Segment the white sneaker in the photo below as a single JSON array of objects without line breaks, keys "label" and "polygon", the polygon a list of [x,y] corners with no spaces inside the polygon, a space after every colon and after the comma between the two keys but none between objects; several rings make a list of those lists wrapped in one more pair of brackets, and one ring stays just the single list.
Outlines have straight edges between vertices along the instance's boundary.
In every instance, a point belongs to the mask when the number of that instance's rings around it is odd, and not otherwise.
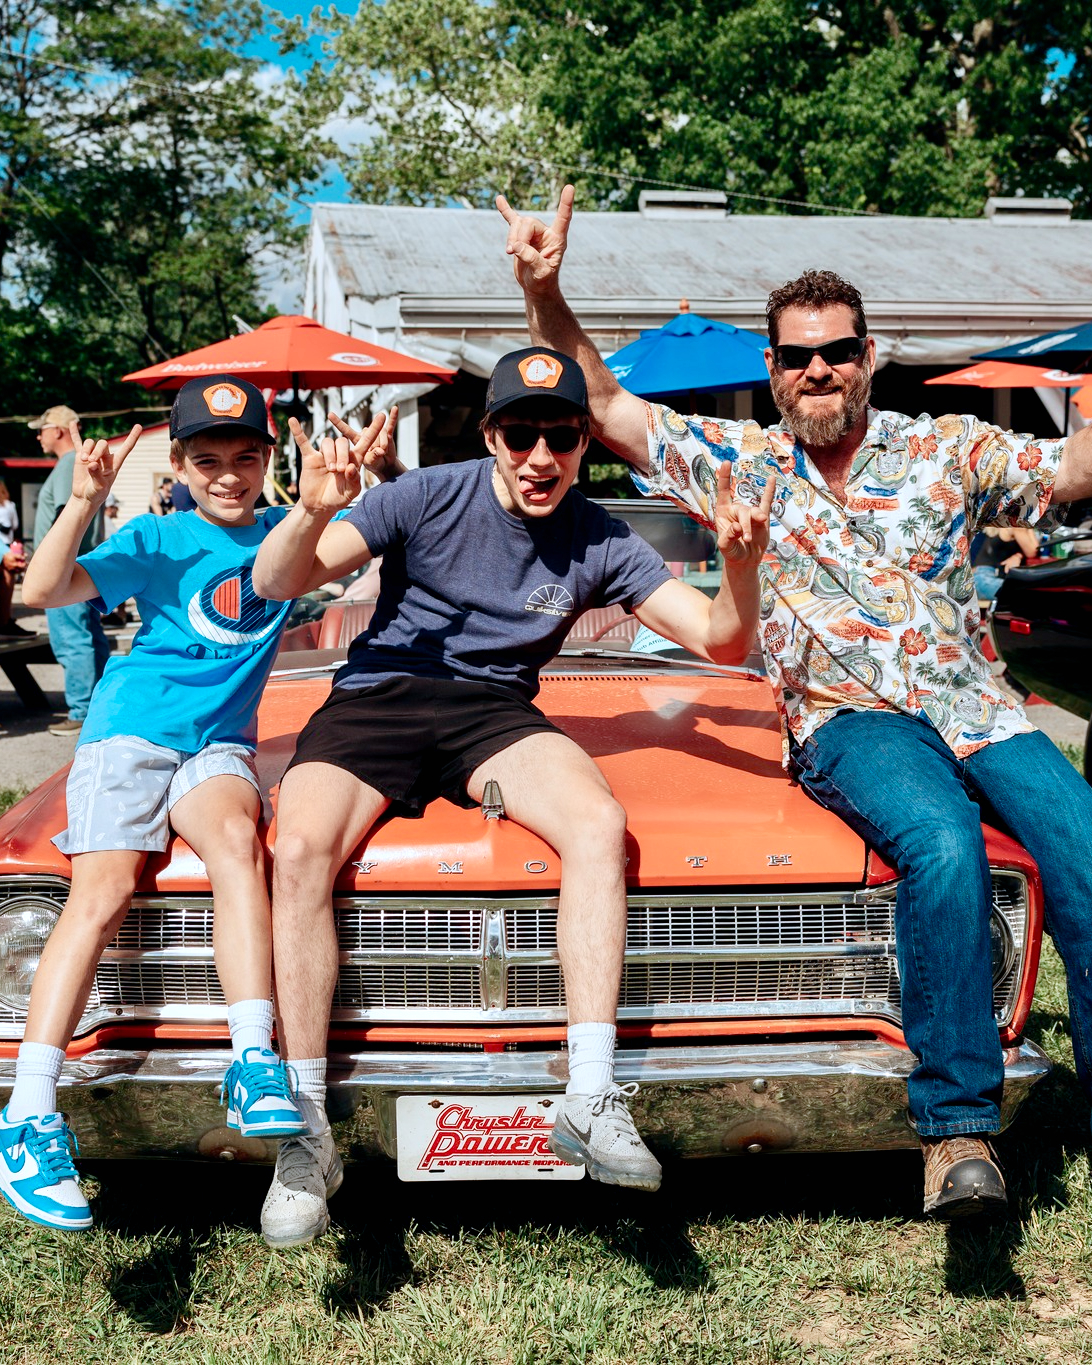
[{"label": "white sneaker", "polygon": [[330,1222],[326,1201],[340,1188],[343,1178],[343,1165],[328,1125],[321,1134],[297,1136],[284,1141],[279,1149],[273,1181],[262,1208],[261,1227],[264,1239],[270,1247],[281,1248],[307,1243],[324,1233]]},{"label": "white sneaker", "polygon": [[27,1219],[48,1227],[66,1231],[85,1231],[93,1225],[87,1200],[80,1187],[78,1174],[73,1163],[72,1151],[75,1141],[64,1115],[57,1113],[12,1122],[4,1109],[0,1114],[0,1195]]},{"label": "white sneaker", "polygon": [[659,1189],[662,1174],[660,1165],[644,1144],[634,1125],[625,1101],[637,1093],[639,1087],[634,1083],[624,1086],[612,1083],[606,1090],[590,1095],[566,1094],[548,1141],[549,1150],[569,1164],[585,1164],[592,1178],[606,1183],[652,1191]]}]

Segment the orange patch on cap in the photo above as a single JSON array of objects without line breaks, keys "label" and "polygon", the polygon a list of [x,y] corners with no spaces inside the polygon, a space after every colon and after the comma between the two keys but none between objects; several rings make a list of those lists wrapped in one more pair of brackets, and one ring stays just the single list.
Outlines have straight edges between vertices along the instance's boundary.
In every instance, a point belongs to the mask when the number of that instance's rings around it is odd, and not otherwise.
[{"label": "orange patch on cap", "polygon": [[518,368],[525,384],[529,387],[552,389],[559,383],[563,370],[561,363],[555,357],[544,354],[536,354],[525,358],[518,363]]},{"label": "orange patch on cap", "polygon": [[225,382],[220,382],[204,390],[202,396],[211,414],[218,417],[237,418],[243,413],[247,400],[246,395],[235,385]]}]

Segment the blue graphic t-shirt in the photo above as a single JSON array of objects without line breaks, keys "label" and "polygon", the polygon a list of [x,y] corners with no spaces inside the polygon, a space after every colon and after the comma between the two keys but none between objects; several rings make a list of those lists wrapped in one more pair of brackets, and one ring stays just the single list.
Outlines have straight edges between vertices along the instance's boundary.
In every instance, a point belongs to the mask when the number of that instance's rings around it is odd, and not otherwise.
[{"label": "blue graphic t-shirt", "polygon": [[266,600],[255,595],[250,574],[262,540],[289,511],[288,507],[258,509],[255,524],[228,529],[212,525],[195,512],[135,517],[95,550],[77,560],[94,581],[100,597],[92,603],[105,612],[131,597],[136,599],[142,623],[128,656],[112,656],[96,689],[78,741],[82,744],[126,733],[193,754],[213,742],[255,743],[257,703],[275,658],[283,626],[292,603]]},{"label": "blue graphic t-shirt", "polygon": [[552,515],[524,520],[503,509],[492,487],[493,459],[412,471],[370,490],[346,518],[360,531],[374,556],[383,555],[380,595],[371,625],[351,646],[348,662],[334,680],[337,687],[358,688],[401,674],[503,684],[529,699],[538,692],[538,672],[556,653],[577,616],[590,607],[614,605],[638,606],[672,577],[663,560],[641,537],[572,488]]}]

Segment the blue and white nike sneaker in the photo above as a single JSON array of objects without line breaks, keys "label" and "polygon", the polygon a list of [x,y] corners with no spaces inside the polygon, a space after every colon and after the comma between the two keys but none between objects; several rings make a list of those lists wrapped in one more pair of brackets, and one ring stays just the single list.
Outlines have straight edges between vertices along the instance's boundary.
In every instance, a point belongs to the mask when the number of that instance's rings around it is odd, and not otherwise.
[{"label": "blue and white nike sneaker", "polygon": [[93,1226],[88,1201],[81,1190],[72,1154],[75,1139],[62,1114],[55,1113],[14,1122],[9,1120],[6,1109],[0,1113],[0,1192],[9,1204],[31,1221],[56,1229],[82,1232]]},{"label": "blue and white nike sneaker", "polygon": [[307,1124],[301,1115],[295,1100],[288,1066],[271,1051],[257,1048],[244,1050],[242,1061],[233,1062],[224,1079],[220,1099],[228,1105],[226,1125],[245,1136],[264,1137],[293,1137],[307,1132]]}]

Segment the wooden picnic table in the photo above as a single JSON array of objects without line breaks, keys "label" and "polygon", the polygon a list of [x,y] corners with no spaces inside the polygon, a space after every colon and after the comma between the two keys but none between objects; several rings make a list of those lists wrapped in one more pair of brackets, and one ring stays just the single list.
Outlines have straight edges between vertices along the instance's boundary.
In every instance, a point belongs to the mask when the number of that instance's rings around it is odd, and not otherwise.
[{"label": "wooden picnic table", "polygon": [[30,672],[29,665],[33,663],[55,663],[55,657],[50,646],[48,635],[44,633],[31,636],[0,636],[0,668],[7,677],[24,705],[31,710],[50,710],[50,703],[39,685]]}]

